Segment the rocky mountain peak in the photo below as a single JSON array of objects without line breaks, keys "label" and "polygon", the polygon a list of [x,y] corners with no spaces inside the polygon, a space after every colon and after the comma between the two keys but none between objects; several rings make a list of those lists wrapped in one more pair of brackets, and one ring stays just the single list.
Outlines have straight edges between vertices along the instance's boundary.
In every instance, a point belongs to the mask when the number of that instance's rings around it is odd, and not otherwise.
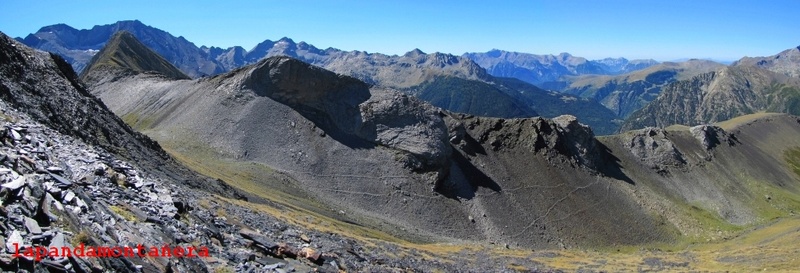
[{"label": "rocky mountain peak", "polygon": [[413,58],[427,54],[417,48],[414,49],[408,52],[403,55],[404,57]]},{"label": "rocky mountain peak", "polygon": [[156,73],[171,79],[190,79],[172,64],[137,40],[130,32],[124,31],[120,31],[115,34],[101,51],[94,56],[88,67],[81,76],[81,79],[90,83],[102,75],[91,75],[99,73],[101,74],[106,73],[92,70],[106,70],[110,69],[123,70],[127,73]]}]

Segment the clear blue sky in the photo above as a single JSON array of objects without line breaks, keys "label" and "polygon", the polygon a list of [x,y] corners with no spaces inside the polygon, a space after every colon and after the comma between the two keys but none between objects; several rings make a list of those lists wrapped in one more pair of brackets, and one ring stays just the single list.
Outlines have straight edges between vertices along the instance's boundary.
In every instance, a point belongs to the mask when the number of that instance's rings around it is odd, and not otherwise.
[{"label": "clear blue sky", "polygon": [[323,48],[331,47],[347,50],[401,54],[417,47],[426,52],[442,52],[460,55],[465,52],[483,52],[494,48],[539,54],[555,54],[566,52],[591,59],[607,57],[650,58],[663,61],[684,58],[711,58],[721,60],[734,60],[744,56],[768,56],[800,44],[800,0],[735,1],[687,0],[657,1],[630,0],[562,1],[541,1],[527,0],[499,2],[462,0],[458,1],[391,1],[387,0],[363,1],[316,1],[294,0],[272,1],[204,1],[140,0],[132,1],[0,0],[0,31],[14,37],[24,36],[46,25],[64,23],[79,29],[126,20],[137,19],[147,24],[186,38],[198,45],[226,47],[240,45],[248,50],[265,39],[276,40],[284,36]]}]

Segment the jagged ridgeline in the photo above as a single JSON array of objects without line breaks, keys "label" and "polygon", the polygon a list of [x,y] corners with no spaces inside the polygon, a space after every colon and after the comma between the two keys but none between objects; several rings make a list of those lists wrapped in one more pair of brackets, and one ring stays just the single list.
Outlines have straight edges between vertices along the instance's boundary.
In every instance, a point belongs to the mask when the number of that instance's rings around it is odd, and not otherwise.
[{"label": "jagged ridgeline", "polygon": [[[260,197],[390,233],[409,240],[425,242],[459,240],[506,243],[522,247],[554,247],[632,245],[679,241],[708,235],[708,230],[716,226],[745,227],[796,211],[799,179],[781,158],[773,156],[800,146],[800,139],[789,137],[800,132],[797,116],[748,117],[746,122],[723,127],[702,127],[665,130],[653,128],[596,138],[593,129],[572,116],[500,119],[446,111],[392,88],[368,84],[355,77],[340,75],[289,57],[271,57],[221,75],[193,80],[174,80],[152,73],[113,72],[88,83],[90,90],[129,124],[153,138],[180,161],[205,174],[226,179],[231,184]],[[782,206],[772,206],[760,197],[764,189],[782,193]],[[449,58],[412,52],[405,57],[457,63]]]}]

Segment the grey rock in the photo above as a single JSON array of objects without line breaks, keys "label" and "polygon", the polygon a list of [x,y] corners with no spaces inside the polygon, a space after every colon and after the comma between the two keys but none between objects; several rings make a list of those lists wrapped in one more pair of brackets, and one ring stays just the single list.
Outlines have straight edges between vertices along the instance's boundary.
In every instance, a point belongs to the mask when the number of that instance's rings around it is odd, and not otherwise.
[{"label": "grey rock", "polygon": [[24,218],[24,223],[26,228],[30,234],[37,234],[37,235],[42,233],[42,230],[37,221],[31,218],[27,217]]},{"label": "grey rock", "polygon": [[74,192],[70,191],[66,191],[62,200],[63,200],[65,204],[70,204],[75,197],[75,196]]},{"label": "grey rock", "polygon": [[22,137],[16,130],[12,129],[9,130],[9,135],[13,140],[18,141],[22,139]]},{"label": "grey rock", "polygon": [[362,123],[357,132],[359,136],[380,145],[396,149],[410,153],[419,163],[417,169],[439,169],[445,167],[452,151],[448,141],[449,137],[446,125],[439,114],[439,110],[417,99],[406,95],[387,94],[380,96],[375,96],[360,105]]},{"label": "grey rock", "polygon": [[644,165],[648,166],[653,169],[662,170],[667,166],[676,167],[680,167],[686,165],[686,160],[668,137],[668,132],[659,128],[649,127],[647,128],[630,132],[624,135],[623,139],[630,152],[636,157],[640,159]]},{"label": "grey rock", "polygon": [[66,246],[66,242],[64,234],[59,232],[52,238],[50,243],[48,247],[53,248],[51,247],[55,247],[59,249],[62,247]]},{"label": "grey rock", "polygon": [[724,130],[718,126],[708,125],[700,125],[689,128],[691,133],[703,146],[707,150],[711,150],[721,144],[726,144],[732,146],[736,144],[735,138],[730,135]]},{"label": "grey rock", "polygon": [[6,247],[7,253],[14,253],[17,249],[22,247],[23,243],[23,239],[19,232],[20,231],[14,230],[11,235],[10,235],[6,241]]},{"label": "grey rock", "polygon": [[25,176],[21,176],[16,179],[15,179],[11,182],[6,183],[1,185],[2,187],[13,191],[18,189],[26,185],[27,181],[26,177]]},{"label": "grey rock", "polygon": [[571,115],[562,115],[551,119],[564,131],[564,141],[573,155],[577,156],[580,163],[592,168],[594,168],[599,160],[600,153],[597,150],[597,143],[592,130],[589,126],[580,123],[576,117]]},{"label": "grey rock", "polygon": [[54,173],[50,173],[50,176],[56,181],[56,185],[61,188],[67,188],[71,186],[72,186],[73,183],[70,180],[63,177],[59,175]]}]

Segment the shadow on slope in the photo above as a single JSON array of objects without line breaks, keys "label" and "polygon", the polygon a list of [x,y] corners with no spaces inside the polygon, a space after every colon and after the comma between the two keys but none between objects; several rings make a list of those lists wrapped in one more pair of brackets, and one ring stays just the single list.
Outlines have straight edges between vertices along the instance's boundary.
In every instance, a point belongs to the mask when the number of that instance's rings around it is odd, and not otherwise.
[{"label": "shadow on slope", "polygon": [[[449,178],[437,184],[434,189],[438,193],[446,197],[457,200],[461,198],[469,200],[475,197],[475,193],[479,187],[488,188],[495,192],[502,192],[501,186],[472,163],[463,155],[459,152],[453,152],[451,159],[453,163]],[[484,150],[482,154],[486,154]]]},{"label": "shadow on slope", "polygon": [[370,98],[369,86],[355,78],[339,75],[288,57],[267,58],[256,67],[245,80],[244,86],[253,90],[256,95],[273,99],[290,107],[312,122],[328,136],[351,148],[358,149],[373,149],[376,145],[354,134],[358,127],[362,123],[359,105]]},{"label": "shadow on slope", "polygon": [[624,167],[621,165],[621,161],[618,157],[614,155],[612,150],[607,147],[606,145],[599,141],[596,141],[599,152],[600,151],[603,164],[598,169],[599,172],[606,176],[619,180],[624,181],[629,184],[633,185],[637,184],[623,172]]}]

